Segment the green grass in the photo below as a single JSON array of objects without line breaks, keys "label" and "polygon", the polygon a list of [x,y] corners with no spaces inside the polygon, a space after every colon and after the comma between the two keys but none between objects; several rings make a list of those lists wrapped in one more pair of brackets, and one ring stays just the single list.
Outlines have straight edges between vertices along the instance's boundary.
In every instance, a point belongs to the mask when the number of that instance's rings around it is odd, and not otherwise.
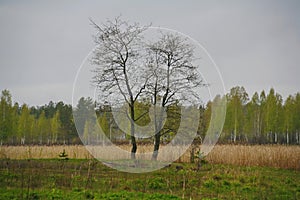
[{"label": "green grass", "polygon": [[[122,200],[133,199],[158,200],[164,199],[171,200],[181,199],[173,195],[159,194],[149,194],[138,192],[129,192],[125,191],[117,192],[111,192],[103,194],[102,194],[95,192],[84,190],[65,191],[63,190],[53,189],[51,190],[38,190],[29,193],[24,196],[23,194],[23,199],[29,199],[33,200],[38,199],[64,199],[68,200],[81,199],[86,199],[115,200],[124,199]],[[22,197],[22,192],[19,190],[13,190],[13,193],[10,189],[5,191],[0,191],[1,193],[1,199],[21,199]]]},{"label": "green grass", "polygon": [[[0,160],[0,199],[107,199],[180,199],[184,197],[186,199],[294,199],[300,199],[300,171],[260,167],[242,167],[226,165],[215,165],[205,164],[200,171],[195,170],[196,166],[192,164],[175,163],[168,167],[154,172],[141,174],[134,174],[117,171],[109,168],[94,160],[69,160],[65,161],[54,159],[50,160]],[[178,170],[175,166],[181,165],[184,169]]]}]

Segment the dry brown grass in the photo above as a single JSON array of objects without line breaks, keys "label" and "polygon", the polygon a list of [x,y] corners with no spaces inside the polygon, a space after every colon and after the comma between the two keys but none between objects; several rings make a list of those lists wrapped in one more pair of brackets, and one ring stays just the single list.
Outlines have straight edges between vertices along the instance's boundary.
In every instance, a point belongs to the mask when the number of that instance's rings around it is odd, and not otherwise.
[{"label": "dry brown grass", "polygon": [[[290,169],[295,169],[300,170],[300,146],[267,145],[257,145],[253,146],[239,145],[217,145],[206,158],[210,163],[219,164],[229,164],[245,166],[265,166]],[[29,159],[52,158],[58,158],[59,153],[65,150],[69,158],[82,159],[87,159],[92,157],[85,147],[76,145],[77,146],[0,146],[0,158],[19,159]],[[129,153],[122,155],[113,151],[111,147],[89,147],[89,149],[94,155],[97,154],[105,159],[124,159],[124,156],[129,158]],[[164,158],[172,159],[180,154],[181,148],[176,146],[165,149],[166,156],[159,155],[158,160],[164,160]],[[152,145],[144,145],[138,147],[138,153],[150,153],[144,157],[148,159],[151,157]],[[179,158],[179,162],[190,162],[190,152],[189,150]],[[119,147],[129,152],[130,148],[130,145],[120,145]]]},{"label": "dry brown grass", "polygon": [[1,146],[0,149],[0,158],[19,159],[39,159],[44,158],[42,159],[58,158],[58,155],[65,149],[66,153],[67,153],[69,158],[84,159],[91,158],[91,156],[84,146],[78,145],[74,145],[72,146]]},{"label": "dry brown grass", "polygon": [[280,168],[291,169],[296,169],[300,170],[300,146],[295,146],[273,145],[256,145],[252,146],[238,145],[217,145],[207,157],[207,159],[210,163],[229,164],[245,166],[264,166]]}]

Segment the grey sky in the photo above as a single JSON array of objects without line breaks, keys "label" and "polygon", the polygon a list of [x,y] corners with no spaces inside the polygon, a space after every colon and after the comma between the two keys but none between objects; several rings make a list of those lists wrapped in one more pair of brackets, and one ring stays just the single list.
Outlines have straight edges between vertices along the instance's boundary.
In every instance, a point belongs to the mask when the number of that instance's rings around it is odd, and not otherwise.
[{"label": "grey sky", "polygon": [[104,22],[108,18],[113,18],[121,14],[123,18],[131,21],[174,29],[189,35],[198,41],[205,47],[219,67],[227,90],[236,85],[244,86],[250,95],[255,91],[268,90],[273,87],[284,96],[300,91],[300,65],[300,1],[178,1],[124,1],[119,1],[0,1],[0,90],[9,89],[15,101],[32,105],[40,105],[48,103],[50,100],[71,103],[72,87],[77,70],[85,57],[93,47],[92,36],[95,32],[88,19],[90,16],[98,23]]}]

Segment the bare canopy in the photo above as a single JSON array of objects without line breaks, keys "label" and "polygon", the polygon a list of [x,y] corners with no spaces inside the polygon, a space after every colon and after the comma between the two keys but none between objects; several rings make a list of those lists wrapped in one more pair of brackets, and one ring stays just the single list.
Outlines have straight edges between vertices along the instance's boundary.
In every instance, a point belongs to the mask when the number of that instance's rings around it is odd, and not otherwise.
[{"label": "bare canopy", "polygon": [[152,159],[156,160],[157,158],[161,137],[164,133],[163,128],[164,113],[166,108],[179,101],[182,106],[199,105],[200,99],[198,88],[204,86],[203,80],[198,70],[197,59],[194,55],[194,46],[188,42],[188,39],[176,34],[159,32],[159,36],[151,41],[147,41],[143,38],[144,34],[148,27],[143,27],[136,23],[132,24],[117,18],[113,21],[108,21],[100,26],[91,20],[93,25],[97,31],[95,38],[96,47],[94,51],[92,62],[95,66],[94,73],[93,82],[99,90],[99,99],[100,103],[109,103],[113,106],[122,106],[127,103],[129,109],[128,116],[130,120],[130,134],[132,146],[131,156],[134,160],[137,149],[135,132],[137,128],[136,121],[143,116],[136,116],[135,107],[135,103],[142,98],[150,100],[154,108],[154,117],[155,129],[153,134],[155,142]]},{"label": "bare canopy", "polygon": [[205,86],[204,82],[198,70],[198,66],[194,63],[197,59],[194,55],[194,47],[188,43],[187,39],[176,34],[166,33],[161,33],[161,38],[156,42],[152,44],[149,44],[149,49],[151,57],[151,61],[149,65],[151,69],[152,77],[147,85],[147,91],[150,95],[152,99],[152,103],[155,107],[159,107],[158,111],[155,118],[156,119],[155,132],[155,141],[152,159],[156,160],[157,159],[161,136],[164,134],[162,120],[163,109],[176,102],[179,102],[183,105],[198,105],[201,99],[198,88]]},{"label": "bare canopy", "polygon": [[143,71],[141,67],[143,55],[141,55],[142,43],[142,37],[141,33],[147,29],[147,27],[142,27],[137,24],[130,24],[127,22],[122,20],[118,17],[113,21],[107,21],[107,23],[100,26],[91,20],[92,23],[98,32],[95,38],[96,47],[94,51],[94,56],[92,60],[93,64],[98,65],[94,71],[96,75],[94,76],[93,81],[97,86],[99,90],[99,100],[115,104],[121,104],[125,101],[129,107],[131,123],[130,122],[131,130],[130,136],[132,145],[131,156],[134,160],[137,149],[135,134],[135,103],[144,90],[149,78]]}]

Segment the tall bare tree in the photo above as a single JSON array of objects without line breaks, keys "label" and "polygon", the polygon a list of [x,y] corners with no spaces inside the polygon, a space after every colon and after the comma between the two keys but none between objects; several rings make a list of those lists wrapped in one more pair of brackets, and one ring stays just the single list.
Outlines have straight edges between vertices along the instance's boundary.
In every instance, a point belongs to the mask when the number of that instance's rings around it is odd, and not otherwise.
[{"label": "tall bare tree", "polygon": [[129,107],[130,129],[130,135],[132,147],[131,152],[131,158],[134,159],[137,149],[135,133],[135,122],[136,118],[135,113],[135,103],[145,89],[149,77],[144,72],[142,65],[146,63],[141,60],[144,58],[143,52],[142,32],[148,28],[146,27],[142,27],[138,24],[129,24],[128,22],[124,21],[117,17],[112,21],[108,20],[105,24],[98,25],[91,20],[92,24],[96,28],[97,32],[94,38],[97,46],[94,51],[94,55],[91,62],[96,65],[95,74],[93,81],[97,86],[100,91],[100,100],[106,101],[112,104],[119,105],[126,103]]},{"label": "tall bare tree", "polygon": [[149,67],[152,74],[151,78],[147,85],[147,91],[152,97],[152,103],[156,112],[155,117],[155,133],[154,137],[155,142],[152,157],[153,161],[157,159],[161,138],[164,133],[163,126],[163,112],[168,106],[174,103],[179,103],[183,105],[193,105],[197,104],[201,101],[198,88],[206,85],[197,69],[198,66],[195,64],[198,58],[195,57],[194,52],[194,47],[189,43],[187,39],[176,34],[166,33],[161,33],[160,39],[156,42],[152,44],[149,44],[150,57],[149,62]]}]

